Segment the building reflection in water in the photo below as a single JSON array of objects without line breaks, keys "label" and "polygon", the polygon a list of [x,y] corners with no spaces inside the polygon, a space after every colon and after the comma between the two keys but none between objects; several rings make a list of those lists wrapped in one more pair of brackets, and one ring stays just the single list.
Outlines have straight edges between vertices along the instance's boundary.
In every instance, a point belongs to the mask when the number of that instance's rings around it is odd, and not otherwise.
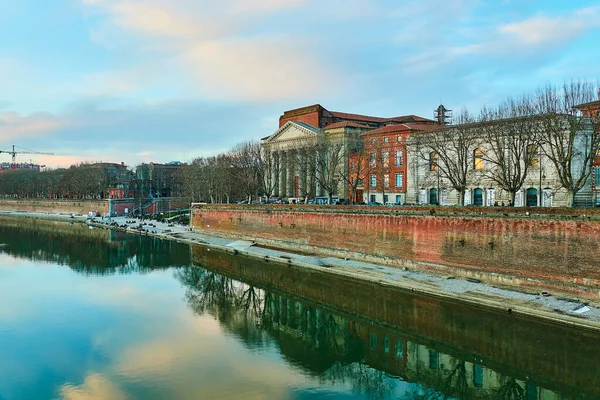
[{"label": "building reflection in water", "polygon": [[[303,300],[299,301],[282,294],[275,294],[197,267],[179,269],[176,276],[187,288],[186,299],[190,307],[199,314],[210,313],[231,333],[251,348],[260,348],[274,341],[288,362],[317,377],[324,383],[350,385],[355,392],[373,399],[397,398],[401,391],[403,398],[414,399],[533,399],[546,400],[567,399],[564,395],[535,385],[524,377],[516,378],[477,363],[458,358],[437,349],[441,344],[413,337],[395,328],[382,326],[366,320],[339,313]],[[408,386],[401,390],[402,384]]]}]

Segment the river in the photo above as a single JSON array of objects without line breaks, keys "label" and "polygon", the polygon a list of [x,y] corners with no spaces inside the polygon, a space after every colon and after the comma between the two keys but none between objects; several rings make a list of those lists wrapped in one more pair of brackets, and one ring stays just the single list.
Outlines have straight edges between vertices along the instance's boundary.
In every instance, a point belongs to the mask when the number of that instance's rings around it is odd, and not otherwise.
[{"label": "river", "polygon": [[289,270],[285,267],[173,242],[95,229],[78,224],[0,219],[0,399],[369,399],[600,399],[600,334],[442,302],[408,293],[393,293],[370,286]]}]

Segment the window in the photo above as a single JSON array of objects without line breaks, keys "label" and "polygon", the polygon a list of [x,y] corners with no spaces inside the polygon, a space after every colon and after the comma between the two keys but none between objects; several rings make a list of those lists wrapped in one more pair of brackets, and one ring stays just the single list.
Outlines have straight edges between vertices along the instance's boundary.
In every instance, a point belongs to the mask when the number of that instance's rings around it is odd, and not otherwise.
[{"label": "window", "polygon": [[376,144],[376,139],[374,138],[371,139],[371,144],[374,144],[372,145]]},{"label": "window", "polygon": [[383,202],[384,204],[388,203],[388,199],[389,197],[388,195],[384,195],[383,198]]},{"label": "window", "polygon": [[401,142],[402,140],[402,136],[398,135],[397,138],[397,142]]},{"label": "window", "polygon": [[351,162],[351,170],[357,169],[356,168],[356,162]]},{"label": "window", "polygon": [[439,367],[439,356],[438,352],[433,350],[429,350],[429,367],[430,369],[437,370]]},{"label": "window", "polygon": [[484,381],[483,367],[479,365],[474,364],[473,367],[473,385],[480,388],[483,387]]},{"label": "window", "polygon": [[483,150],[480,148],[476,148],[473,153],[473,169],[476,170],[482,170],[484,166],[483,154]]},{"label": "window", "polygon": [[438,154],[435,152],[431,152],[429,155],[429,167],[430,171],[437,171],[438,169]]},{"label": "window", "polygon": [[396,160],[395,164],[397,167],[402,165],[403,159],[402,161],[403,155],[403,151],[401,150],[397,150],[396,153]]},{"label": "window", "polygon": [[364,180],[361,178],[359,178],[357,182],[357,186],[364,186]]},{"label": "window", "polygon": [[399,188],[403,187],[403,174],[399,173],[395,174],[395,185],[398,189]]},{"label": "window", "polygon": [[396,195],[396,204],[402,204],[402,196],[400,195]]},{"label": "window", "polygon": [[384,187],[388,188],[390,185],[390,178],[389,174],[385,174],[383,177],[383,179]]},{"label": "window", "polygon": [[388,143],[388,137],[384,137],[384,143]]},{"label": "window", "polygon": [[600,188],[600,166],[596,166],[595,168],[594,166],[594,184],[596,188]]},{"label": "window", "polygon": [[377,184],[377,179],[376,175],[372,174],[371,176],[370,174],[370,186],[373,188],[375,188]]},{"label": "window", "polygon": [[387,168],[388,166],[389,168],[389,151],[385,151],[384,153],[383,151],[383,166]]},{"label": "window", "polygon": [[377,347],[377,338],[376,334],[372,333],[370,335],[370,345],[371,349],[375,350]]},{"label": "window", "polygon": [[390,342],[388,337],[384,337],[383,340],[383,344],[385,354],[390,352]]},{"label": "window", "polygon": [[398,340],[396,343],[396,357],[398,358],[402,358],[403,356],[403,342]]},{"label": "window", "polygon": [[376,158],[376,157],[375,153],[370,153],[370,166],[371,168],[375,168]]},{"label": "window", "polygon": [[539,149],[537,145],[536,144],[532,144],[527,146],[527,160],[528,166],[533,167],[538,167],[539,165]]}]

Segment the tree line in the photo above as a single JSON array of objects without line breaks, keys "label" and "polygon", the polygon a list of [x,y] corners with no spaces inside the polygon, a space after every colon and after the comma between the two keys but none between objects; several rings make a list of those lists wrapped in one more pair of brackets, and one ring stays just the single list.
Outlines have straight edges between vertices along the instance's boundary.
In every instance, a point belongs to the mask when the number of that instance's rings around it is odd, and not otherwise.
[{"label": "tree line", "polygon": [[533,167],[542,175],[541,156],[551,165],[558,188],[567,191],[569,205],[573,205],[576,194],[589,182],[594,166],[594,159],[600,152],[600,119],[598,113],[590,113],[578,106],[597,100],[597,85],[581,81],[570,81],[559,87],[549,85],[538,89],[535,94],[509,99],[493,109],[485,107],[475,116],[464,109],[457,117],[454,124],[431,132],[414,135],[410,142],[410,150],[427,172],[425,180],[433,181],[440,178],[458,193],[459,204],[463,205],[466,189],[483,178],[509,193],[514,205],[516,193],[522,189]]}]

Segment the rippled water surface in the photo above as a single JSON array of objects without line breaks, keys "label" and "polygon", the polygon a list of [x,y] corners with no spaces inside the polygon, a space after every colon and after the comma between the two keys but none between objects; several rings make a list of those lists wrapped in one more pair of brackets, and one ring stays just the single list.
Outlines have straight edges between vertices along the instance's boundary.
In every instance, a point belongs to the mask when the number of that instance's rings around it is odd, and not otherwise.
[{"label": "rippled water surface", "polygon": [[[122,235],[75,225],[40,222],[34,224],[0,220],[0,399],[365,399],[419,399],[468,398],[532,399],[594,398],[596,381],[583,388],[569,376],[557,382],[555,369],[560,366],[520,362],[513,366],[509,361],[528,349],[512,349],[510,342],[499,352],[497,342],[489,344],[491,354],[512,354],[504,359],[495,360],[456,345],[461,341],[443,332],[436,338],[424,331],[409,330],[337,309],[335,305],[313,302],[267,285],[246,283],[209,268],[193,265],[193,253],[189,246],[155,239]],[[373,296],[368,292],[356,294],[368,302]],[[548,347],[547,351],[568,352],[568,349]],[[450,342],[439,341],[445,334]],[[443,314],[430,318],[446,318]]]}]

